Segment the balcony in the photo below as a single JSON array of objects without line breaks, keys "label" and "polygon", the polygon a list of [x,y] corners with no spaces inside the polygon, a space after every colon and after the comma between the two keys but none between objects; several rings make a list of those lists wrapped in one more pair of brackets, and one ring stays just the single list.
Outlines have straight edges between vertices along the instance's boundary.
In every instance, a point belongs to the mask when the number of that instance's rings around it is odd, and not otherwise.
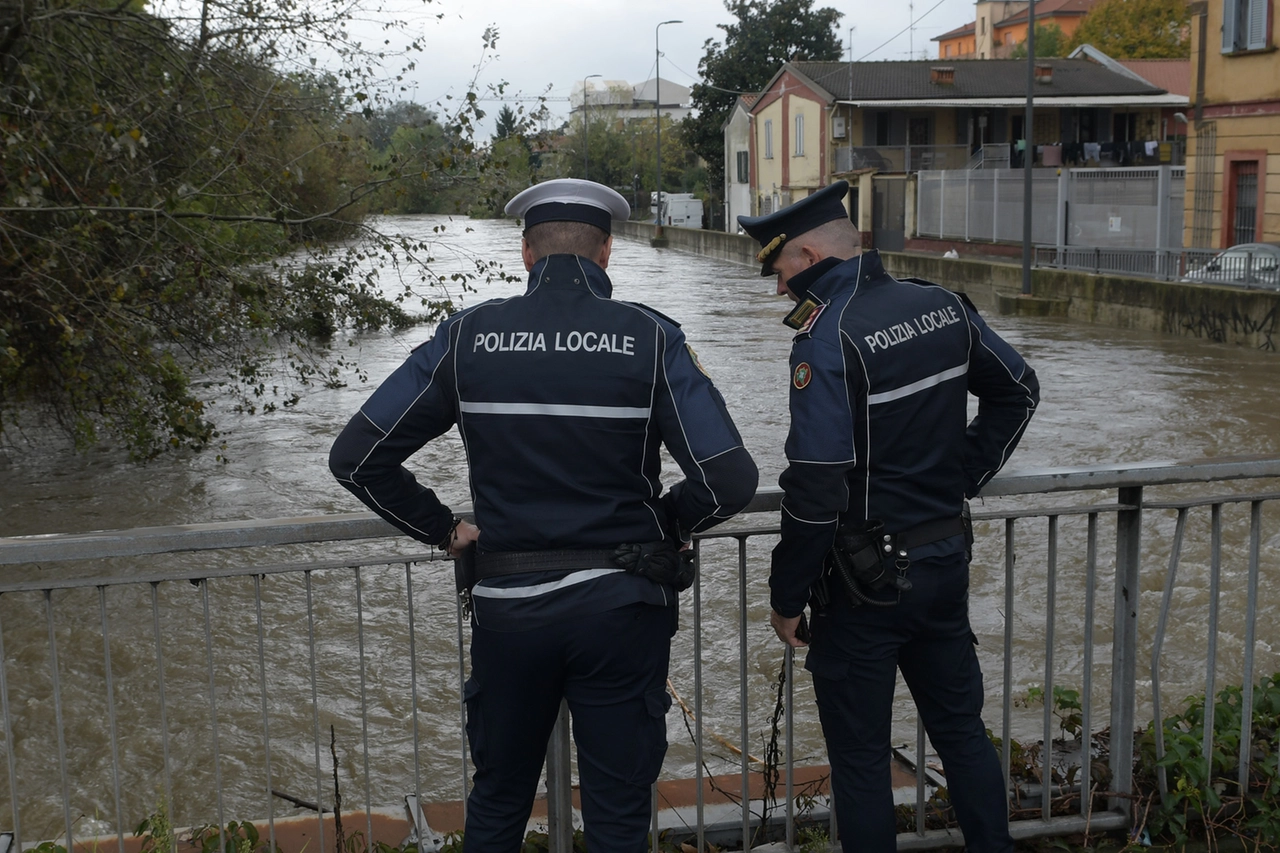
[{"label": "balcony", "polygon": [[968,145],[949,145],[857,146],[844,146],[835,148],[834,169],[836,174],[872,169],[882,172],[914,172],[924,170],[946,170],[966,168],[970,156]]}]

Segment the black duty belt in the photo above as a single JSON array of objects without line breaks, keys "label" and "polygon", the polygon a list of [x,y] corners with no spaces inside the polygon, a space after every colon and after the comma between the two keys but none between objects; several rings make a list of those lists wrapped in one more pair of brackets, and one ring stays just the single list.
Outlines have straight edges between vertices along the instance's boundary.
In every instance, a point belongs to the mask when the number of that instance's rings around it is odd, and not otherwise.
[{"label": "black duty belt", "polygon": [[893,538],[898,549],[908,550],[965,533],[964,520],[960,517],[954,517],[929,522],[896,534]]},{"label": "black duty belt", "polygon": [[598,568],[618,568],[615,559],[615,550],[591,549],[551,549],[535,551],[477,551],[475,560],[476,580],[523,573],[547,571],[562,571]]}]

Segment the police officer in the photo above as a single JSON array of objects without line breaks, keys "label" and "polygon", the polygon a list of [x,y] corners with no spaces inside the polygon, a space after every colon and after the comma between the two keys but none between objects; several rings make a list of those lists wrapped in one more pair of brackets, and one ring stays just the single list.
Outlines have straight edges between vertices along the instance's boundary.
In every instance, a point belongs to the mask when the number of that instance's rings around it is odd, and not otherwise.
[{"label": "police officer", "polygon": [[[743,229],[761,244],[762,275],[777,277],[778,290],[796,303],[785,322],[796,330],[790,361],[790,431],[787,439],[780,541],[773,553],[770,580],[773,628],[791,647],[811,646],[804,666],[811,672],[832,771],[838,825],[858,839],[856,850],[883,853],[895,850],[895,824],[890,777],[891,708],[899,668],[946,771],[949,794],[970,851],[1012,851],[1002,771],[982,720],[983,686],[967,612],[968,566],[963,508],[1013,452],[1038,402],[1038,381],[1023,359],[985,324],[967,298],[924,281],[897,281],[885,272],[877,252],[858,253],[860,241],[841,202],[849,186],[841,180],[780,211],[764,217],[738,217]],[[978,397],[978,416],[967,419],[967,394]],[[814,614],[811,626],[802,620],[806,603]]]},{"label": "police officer", "polygon": [[[410,536],[458,556],[475,543],[470,680],[466,683],[467,731],[476,772],[467,810],[464,850],[513,853],[521,847],[548,741],[563,697],[571,710],[588,849],[602,853],[644,851],[650,820],[650,793],[666,749],[667,678],[670,642],[676,623],[676,591],[690,583],[689,538],[742,510],[755,493],[758,473],[721,399],[675,322],[643,305],[614,300],[606,269],[611,253],[611,219],[627,219],[630,206],[617,192],[596,183],[566,179],[537,184],[514,197],[505,211],[524,220],[522,256],[530,277],[524,295],[488,301],[454,314],[381,385],[341,434],[330,453],[333,474],[368,506]],[[475,521],[461,520],[403,466],[409,455],[456,424],[467,451]],[[664,444],[687,477],[662,494],[660,445]]]}]

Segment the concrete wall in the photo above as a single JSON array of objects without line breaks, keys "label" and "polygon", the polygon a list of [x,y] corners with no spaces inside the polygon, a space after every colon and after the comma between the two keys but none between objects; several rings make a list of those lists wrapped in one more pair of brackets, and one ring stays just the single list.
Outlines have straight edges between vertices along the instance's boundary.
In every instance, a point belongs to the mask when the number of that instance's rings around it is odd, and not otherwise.
[{"label": "concrete wall", "polygon": [[[663,226],[663,235],[668,240],[668,248],[733,262],[758,266],[755,256],[760,247],[751,237],[723,232]],[[615,235],[648,241],[654,236],[654,225],[650,222],[613,222],[613,230]]]},{"label": "concrete wall", "polygon": [[[1136,329],[1200,338],[1275,352],[1280,345],[1280,292],[1136,279],[1057,270],[1032,270],[1032,296],[1021,296],[1021,264],[964,259],[948,259],[932,255],[885,252],[881,254],[887,270],[897,278],[918,277],[966,293],[983,312],[1032,316],[1051,316],[1123,329]],[[747,236],[666,226],[663,231],[670,248],[757,267],[758,244]],[[647,241],[653,237],[652,223],[626,222],[613,225],[617,235]]]}]

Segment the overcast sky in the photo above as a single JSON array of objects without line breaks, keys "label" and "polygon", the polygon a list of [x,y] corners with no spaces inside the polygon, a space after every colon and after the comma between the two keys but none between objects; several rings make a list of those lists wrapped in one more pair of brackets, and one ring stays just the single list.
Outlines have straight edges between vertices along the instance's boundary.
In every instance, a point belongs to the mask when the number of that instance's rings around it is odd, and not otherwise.
[{"label": "overcast sky", "polygon": [[[509,83],[508,96],[548,96],[551,112],[562,118],[568,114],[568,98],[588,74],[635,84],[654,76],[656,24],[676,18],[684,22],[660,27],[661,77],[690,87],[695,81],[706,40],[722,41],[724,32],[716,26],[732,19],[720,0],[433,0],[405,14],[410,20],[410,34],[422,36],[427,49],[406,81],[405,99],[430,105],[451,93],[455,98],[465,93],[482,55],[482,34],[493,25],[499,34],[496,50],[479,72],[479,85]],[[912,19],[907,3],[860,0],[816,0],[815,7],[831,6],[844,13],[839,33],[847,52],[851,25],[854,58],[874,60],[911,59],[937,56],[933,36],[973,20],[973,0],[929,0],[914,3],[915,31],[906,31]],[[487,137],[502,102],[490,101],[482,105],[488,114],[481,136]]]}]

